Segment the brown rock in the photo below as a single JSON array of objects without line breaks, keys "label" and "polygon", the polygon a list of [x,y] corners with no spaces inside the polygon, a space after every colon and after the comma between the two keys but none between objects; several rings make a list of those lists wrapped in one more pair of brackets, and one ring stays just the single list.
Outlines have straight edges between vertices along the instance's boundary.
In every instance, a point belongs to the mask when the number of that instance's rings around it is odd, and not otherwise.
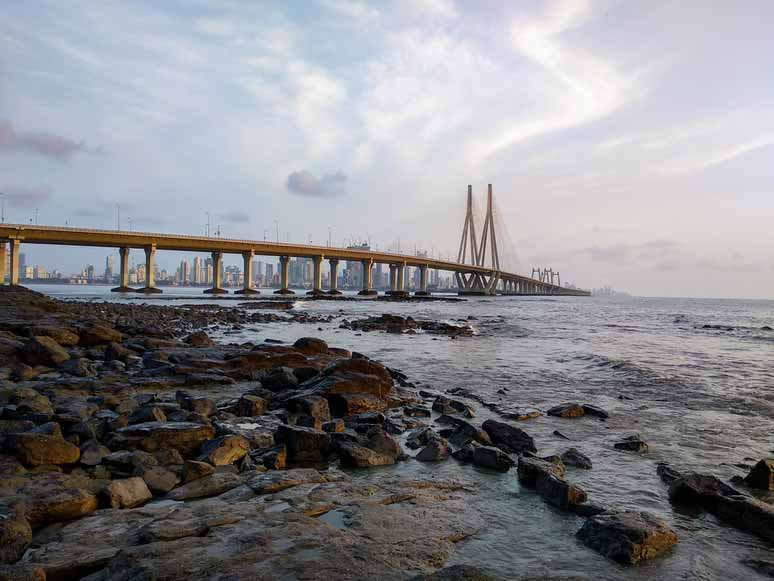
[{"label": "brown rock", "polygon": [[745,479],[746,484],[752,488],[764,490],[774,490],[774,458],[761,459],[752,469]]},{"label": "brown rock", "polygon": [[132,477],[127,479],[111,481],[105,488],[102,493],[106,503],[111,508],[132,508],[143,504],[152,498],[152,494],[142,477]]},{"label": "brown rock", "polygon": [[31,365],[42,365],[50,367],[55,367],[66,361],[70,358],[69,353],[50,337],[41,336],[39,337],[33,337],[26,342],[22,350],[21,355],[26,362]]},{"label": "brown rock", "polygon": [[205,462],[189,460],[186,459],[183,470],[183,479],[184,483],[188,483],[210,475],[215,472],[215,468],[211,465]]},{"label": "brown rock", "polygon": [[149,452],[153,452],[166,448],[173,448],[177,450],[185,457],[198,453],[202,443],[214,436],[215,430],[212,426],[187,422],[149,422],[120,428],[117,432],[118,442],[137,447]]},{"label": "brown rock", "polygon": [[493,445],[508,453],[536,452],[537,450],[534,441],[531,436],[521,429],[506,423],[490,419],[485,421],[482,426],[483,429],[489,436]]},{"label": "brown rock", "polygon": [[226,435],[210,441],[206,442],[202,445],[202,451],[199,460],[208,462],[214,466],[223,466],[233,464],[244,457],[249,452],[249,444],[246,438],[239,435]]},{"label": "brown rock", "polygon": [[327,343],[320,339],[309,337],[301,338],[296,341],[293,346],[298,350],[306,354],[314,355],[317,354],[327,354],[329,350]]},{"label": "brown rock", "polygon": [[567,418],[575,418],[584,416],[586,412],[581,404],[575,403],[564,403],[550,408],[547,412],[548,416],[553,416]]},{"label": "brown rock", "polygon": [[189,482],[173,490],[167,494],[167,498],[174,500],[187,500],[218,495],[234,488],[242,483],[241,479],[235,474],[228,472],[217,472],[215,473]]},{"label": "brown rock", "polygon": [[236,409],[236,415],[243,417],[252,417],[265,414],[268,409],[268,401],[265,399],[254,395],[244,394],[238,401]]},{"label": "brown rock", "polygon": [[23,515],[14,510],[0,505],[0,564],[10,564],[14,563],[20,559],[32,541],[32,530],[29,523]]},{"label": "brown rock", "polygon": [[79,344],[85,347],[92,347],[102,345],[109,345],[112,343],[119,343],[123,340],[121,333],[112,328],[102,324],[95,323],[84,327],[79,330],[80,339]]},{"label": "brown rock", "polygon": [[280,443],[286,446],[289,461],[297,462],[320,462],[328,454],[330,447],[330,435],[325,432],[311,428],[307,428],[287,425],[280,425],[276,433],[275,440]]},{"label": "brown rock", "polygon": [[28,432],[26,433],[8,435],[4,446],[26,465],[30,466],[72,464],[78,461],[80,457],[80,451],[78,447],[56,436]]}]

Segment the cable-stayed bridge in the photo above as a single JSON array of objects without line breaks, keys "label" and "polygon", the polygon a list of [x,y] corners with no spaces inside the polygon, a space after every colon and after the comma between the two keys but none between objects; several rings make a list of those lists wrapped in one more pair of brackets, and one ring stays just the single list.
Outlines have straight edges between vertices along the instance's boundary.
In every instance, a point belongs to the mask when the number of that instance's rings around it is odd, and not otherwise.
[{"label": "cable-stayed bridge", "polygon": [[[0,224],[0,283],[6,279],[6,262],[9,266],[7,277],[10,285],[19,284],[19,257],[21,245],[30,244],[118,248],[120,256],[120,277],[115,292],[161,293],[155,282],[155,259],[157,251],[186,251],[211,253],[213,268],[213,286],[204,293],[225,294],[221,276],[224,254],[240,254],[244,261],[244,288],[235,292],[248,295],[259,293],[253,286],[252,265],[254,256],[275,256],[279,258],[280,287],[276,294],[294,294],[289,287],[289,262],[291,257],[312,258],[314,268],[311,294],[337,294],[339,261],[356,261],[362,264],[363,270],[361,295],[377,295],[373,282],[373,266],[378,263],[389,265],[390,295],[407,296],[406,283],[408,267],[418,268],[420,272],[420,288],[414,293],[419,296],[428,295],[428,271],[432,269],[454,273],[460,294],[492,295],[497,294],[588,296],[589,292],[561,286],[543,276],[539,278],[503,271],[500,267],[498,241],[500,234],[495,227],[491,184],[487,199],[487,212],[481,232],[477,237],[472,201],[472,187],[468,187],[468,204],[457,262],[402,254],[361,249],[200,236],[16,224]],[[136,289],[129,287],[129,249],[142,249],[146,254],[146,286]],[[322,265],[326,259],[330,263],[330,288],[324,289],[322,285]]]}]

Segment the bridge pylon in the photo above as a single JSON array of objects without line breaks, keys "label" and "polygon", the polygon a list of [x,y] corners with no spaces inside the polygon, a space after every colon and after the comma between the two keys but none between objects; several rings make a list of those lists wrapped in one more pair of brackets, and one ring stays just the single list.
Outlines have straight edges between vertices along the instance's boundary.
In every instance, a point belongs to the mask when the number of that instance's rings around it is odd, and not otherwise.
[{"label": "bridge pylon", "polygon": [[485,267],[487,260],[487,250],[489,250],[489,258],[492,271],[490,275],[486,275],[478,273],[456,273],[457,280],[460,294],[491,295],[496,293],[500,275],[499,258],[493,213],[493,197],[492,184],[488,184],[487,209],[480,244],[477,244],[476,237],[475,221],[472,200],[472,185],[468,185],[467,200],[467,208],[458,255],[458,264],[468,264],[467,260],[468,246],[470,250],[470,264],[474,266]]}]

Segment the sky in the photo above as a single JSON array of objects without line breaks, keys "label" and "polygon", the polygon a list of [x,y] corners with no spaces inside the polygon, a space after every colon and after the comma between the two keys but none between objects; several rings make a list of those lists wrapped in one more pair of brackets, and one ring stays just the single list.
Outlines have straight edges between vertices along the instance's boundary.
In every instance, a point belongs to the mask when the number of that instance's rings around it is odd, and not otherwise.
[{"label": "sky", "polygon": [[[203,235],[207,221],[225,237],[276,239],[339,245],[366,240],[376,247],[456,258],[469,183],[477,197],[479,229],[487,184],[493,184],[502,267],[529,274],[534,266],[553,268],[566,281],[588,289],[608,285],[637,295],[774,298],[774,3],[765,0],[675,1],[575,0],[509,2],[448,0],[235,2],[230,0],[29,2],[7,2],[0,14],[0,184],[7,222],[44,224],[115,229],[119,205],[121,229]],[[28,261],[69,272],[104,262],[104,250],[29,246]],[[181,257],[159,253],[156,261],[170,268]]]}]

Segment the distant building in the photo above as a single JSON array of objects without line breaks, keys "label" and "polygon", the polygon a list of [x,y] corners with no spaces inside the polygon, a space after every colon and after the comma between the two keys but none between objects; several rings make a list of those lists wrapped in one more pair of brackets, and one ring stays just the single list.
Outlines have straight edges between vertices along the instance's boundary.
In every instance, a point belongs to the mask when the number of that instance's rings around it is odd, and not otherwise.
[{"label": "distant building", "polygon": [[267,263],[265,269],[265,277],[264,284],[268,287],[274,285],[274,265],[270,263]]},{"label": "distant building", "polygon": [[106,257],[104,276],[105,282],[109,282],[113,279],[114,265],[114,258],[112,254],[111,254]]}]

